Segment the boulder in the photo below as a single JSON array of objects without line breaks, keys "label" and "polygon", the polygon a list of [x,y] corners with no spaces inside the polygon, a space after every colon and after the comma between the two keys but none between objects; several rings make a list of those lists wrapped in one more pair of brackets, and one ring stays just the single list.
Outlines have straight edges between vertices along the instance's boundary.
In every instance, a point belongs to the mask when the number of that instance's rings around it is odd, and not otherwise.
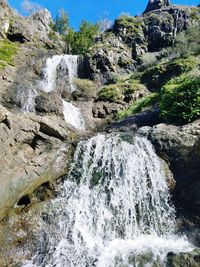
[{"label": "boulder", "polygon": [[64,121],[55,116],[48,116],[42,117],[31,114],[20,114],[14,115],[1,106],[0,109],[0,150],[1,154],[0,167],[0,220],[5,216],[6,212],[16,204],[22,198],[29,195],[43,183],[60,178],[67,173],[72,152],[72,136],[73,136],[67,128]]},{"label": "boulder", "polygon": [[176,201],[179,208],[186,213],[190,210],[191,217],[198,217],[200,210],[200,163],[200,120],[197,120],[192,123],[182,126],[176,126],[163,124],[159,124],[153,127],[149,131],[148,136],[151,141],[155,147],[158,154],[169,163],[170,168],[173,172],[176,183],[176,187],[174,192],[174,196]]},{"label": "boulder", "polygon": [[62,100],[60,95],[54,92],[50,93],[41,92],[41,94],[37,96],[36,95],[35,102],[35,109],[37,112],[44,113],[53,113],[58,115],[62,115],[63,112],[62,107]]},{"label": "boulder", "polygon": [[12,22],[10,25],[9,30],[7,34],[8,39],[12,41],[17,41],[22,43],[27,42],[35,41],[36,38],[39,41],[45,42],[48,38],[48,34],[50,30],[50,24],[52,20],[51,16],[48,10],[44,9],[45,10],[41,10],[34,14],[28,17],[14,16],[12,18]]},{"label": "boulder", "polygon": [[109,132],[118,131],[126,132],[127,130],[136,131],[138,130],[138,128],[145,126],[145,128],[145,129],[149,129],[150,128],[146,128],[148,126],[153,126],[161,122],[161,120],[159,116],[159,110],[157,109],[152,109],[154,110],[145,111],[137,114],[133,116],[128,117],[121,121],[112,123],[111,125],[107,127],[107,131]]}]

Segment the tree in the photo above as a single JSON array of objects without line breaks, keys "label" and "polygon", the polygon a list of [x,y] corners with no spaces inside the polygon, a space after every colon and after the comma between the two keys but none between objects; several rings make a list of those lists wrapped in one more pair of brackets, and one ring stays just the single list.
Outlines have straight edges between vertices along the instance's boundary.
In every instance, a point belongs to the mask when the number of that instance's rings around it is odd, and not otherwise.
[{"label": "tree", "polygon": [[108,15],[108,12],[104,12],[100,17],[99,22],[100,31],[103,32],[104,32],[112,27],[113,23],[108,17],[109,13]]},{"label": "tree", "polygon": [[59,12],[59,15],[56,16],[55,20],[52,24],[51,26],[53,30],[61,34],[62,35],[66,35],[68,30],[69,30],[69,18],[67,12],[63,9],[62,8]]},{"label": "tree", "polygon": [[21,5],[22,8],[25,13],[29,15],[33,14],[37,12],[41,9],[42,9],[41,5],[35,2],[31,2],[28,0],[24,0]]},{"label": "tree", "polygon": [[89,22],[85,21],[82,21],[79,31],[77,32],[71,29],[69,30],[67,35],[66,36],[66,41],[68,45],[69,49],[69,52],[76,54],[82,54],[86,53],[89,49],[94,43],[95,41],[95,37],[98,35],[100,26],[98,25],[100,24],[93,24]]}]

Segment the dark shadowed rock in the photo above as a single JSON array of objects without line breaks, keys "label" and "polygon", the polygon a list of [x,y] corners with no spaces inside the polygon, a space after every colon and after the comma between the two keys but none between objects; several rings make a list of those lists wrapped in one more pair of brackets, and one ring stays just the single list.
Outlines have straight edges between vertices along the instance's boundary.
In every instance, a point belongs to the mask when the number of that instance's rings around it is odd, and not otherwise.
[{"label": "dark shadowed rock", "polygon": [[184,206],[184,212],[190,211],[193,217],[197,216],[200,211],[200,144],[200,121],[198,120],[183,126],[177,126],[162,124],[153,127],[149,132],[149,138],[152,142],[155,147],[158,154],[168,162],[173,173],[176,181],[176,188],[174,194],[177,204],[182,211]]},{"label": "dark shadowed rock", "polygon": [[119,131],[123,131],[123,132],[128,130],[135,131],[139,128],[143,126],[152,126],[156,124],[160,123],[159,112],[159,110],[150,110],[152,111],[148,111],[137,114],[134,116],[129,117],[121,121],[117,122],[111,124],[107,129],[108,132]]},{"label": "dark shadowed rock", "polygon": [[159,9],[164,8],[168,6],[170,6],[170,0],[149,0],[148,4],[145,11],[143,12],[145,13],[155,10],[155,9]]}]

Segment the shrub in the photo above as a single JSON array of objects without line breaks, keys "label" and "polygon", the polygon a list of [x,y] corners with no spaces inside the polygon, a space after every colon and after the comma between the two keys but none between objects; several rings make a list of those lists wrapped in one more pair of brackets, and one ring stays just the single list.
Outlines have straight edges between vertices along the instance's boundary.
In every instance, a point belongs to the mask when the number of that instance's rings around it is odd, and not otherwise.
[{"label": "shrub", "polygon": [[196,119],[200,116],[200,77],[191,77],[184,75],[180,77],[171,80],[162,88],[160,105],[161,115],[166,122],[172,122],[180,124],[190,122]]},{"label": "shrub", "polygon": [[141,112],[146,109],[158,103],[159,101],[159,94],[157,93],[152,93],[134,102],[129,108],[125,110],[119,111],[117,115],[117,119],[121,119],[127,117],[131,115],[133,115],[139,112]]},{"label": "shrub", "polygon": [[137,80],[128,79],[126,80],[122,80],[117,83],[106,86],[101,89],[98,95],[98,99],[104,101],[117,102],[115,101],[123,100],[127,102],[129,102],[132,100],[131,95],[133,95],[135,92],[140,91],[146,90],[146,87]]},{"label": "shrub", "polygon": [[113,85],[109,85],[102,88],[98,95],[98,100],[102,101],[106,101],[115,102],[121,100],[122,100],[122,93],[119,86],[116,84],[111,84]]},{"label": "shrub", "polygon": [[147,85],[151,90],[160,89],[167,81],[176,76],[178,76],[184,73],[186,73],[192,70],[196,67],[198,66],[199,59],[194,57],[195,56],[190,56],[186,58],[176,59],[166,63],[159,64],[144,71],[141,76],[141,81]]},{"label": "shrub", "polygon": [[16,54],[18,49],[18,43],[14,43],[7,40],[2,40],[4,41],[0,41],[0,68],[6,67],[5,66],[8,64],[13,66],[14,65],[14,61],[13,58]]},{"label": "shrub", "polygon": [[199,25],[193,25],[195,26],[191,26],[187,31],[179,33],[176,38],[175,43],[171,50],[171,53],[179,53],[180,55],[185,57],[185,56],[193,54],[200,54],[200,29]]},{"label": "shrub", "polygon": [[77,89],[74,93],[73,95],[76,99],[80,97],[87,98],[85,99],[94,98],[96,97],[97,86],[93,81],[85,79],[80,79],[76,78],[75,80],[74,78],[74,85],[75,85]]}]

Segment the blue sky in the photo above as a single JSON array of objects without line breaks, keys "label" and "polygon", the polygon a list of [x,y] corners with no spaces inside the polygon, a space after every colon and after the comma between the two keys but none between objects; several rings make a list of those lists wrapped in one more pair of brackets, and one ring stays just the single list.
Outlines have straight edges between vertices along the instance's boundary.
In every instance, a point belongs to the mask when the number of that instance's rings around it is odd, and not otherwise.
[{"label": "blue sky", "polygon": [[[43,7],[47,8],[51,12],[53,17],[55,17],[59,10],[63,8],[68,12],[70,19],[70,25],[76,29],[77,29],[80,24],[80,22],[84,19],[91,22],[96,22],[105,12],[109,14],[109,19],[113,20],[123,12],[133,15],[141,14],[144,10],[148,1],[149,0],[29,0],[32,2],[37,2]],[[196,5],[200,4],[200,0],[174,0],[173,3],[174,4]],[[23,0],[8,0],[11,6],[20,11],[20,7]]]}]

